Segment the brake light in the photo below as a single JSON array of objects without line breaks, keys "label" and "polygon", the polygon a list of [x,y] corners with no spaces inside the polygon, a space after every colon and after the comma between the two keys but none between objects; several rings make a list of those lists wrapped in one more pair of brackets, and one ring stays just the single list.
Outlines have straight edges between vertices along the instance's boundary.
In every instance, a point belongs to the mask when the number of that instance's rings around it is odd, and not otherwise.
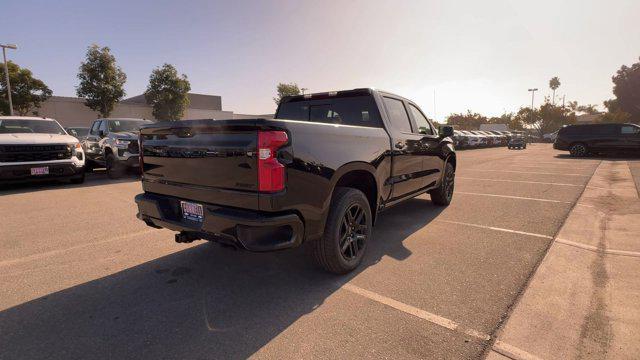
[{"label": "brake light", "polygon": [[275,192],[283,190],[285,185],[285,166],[277,161],[277,150],[283,146],[288,142],[288,137],[285,131],[258,131],[258,190],[262,192]]}]

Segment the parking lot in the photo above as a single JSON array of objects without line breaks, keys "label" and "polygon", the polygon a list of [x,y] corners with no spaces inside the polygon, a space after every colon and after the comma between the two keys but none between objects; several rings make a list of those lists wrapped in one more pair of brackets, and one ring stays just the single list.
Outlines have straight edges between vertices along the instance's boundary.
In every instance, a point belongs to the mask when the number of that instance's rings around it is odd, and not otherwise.
[{"label": "parking lot", "polygon": [[313,265],[306,248],[267,254],[241,252],[208,243],[176,244],[170,231],[148,228],[135,217],[137,208],[132,198],[142,190],[135,176],[113,182],[100,173],[91,174],[84,185],[41,184],[0,190],[0,287],[0,358],[247,358],[347,358],[481,358],[486,355],[493,336],[504,321],[602,159],[574,159],[552,149],[550,144],[533,144],[521,152],[496,148],[459,151],[454,200],[448,208],[434,207],[426,195],[389,209],[379,219],[364,264],[354,273],[342,277],[327,274]]}]

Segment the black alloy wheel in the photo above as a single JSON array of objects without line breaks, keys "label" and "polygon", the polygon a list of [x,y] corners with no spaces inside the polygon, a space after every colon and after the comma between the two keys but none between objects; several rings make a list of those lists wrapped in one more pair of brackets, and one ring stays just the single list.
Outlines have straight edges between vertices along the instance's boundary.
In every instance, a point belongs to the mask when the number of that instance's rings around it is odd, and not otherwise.
[{"label": "black alloy wheel", "polygon": [[345,260],[350,261],[357,258],[362,250],[364,249],[368,235],[368,231],[366,214],[364,210],[359,204],[355,203],[350,206],[345,213],[342,219],[340,230],[340,240],[339,245],[341,254]]}]

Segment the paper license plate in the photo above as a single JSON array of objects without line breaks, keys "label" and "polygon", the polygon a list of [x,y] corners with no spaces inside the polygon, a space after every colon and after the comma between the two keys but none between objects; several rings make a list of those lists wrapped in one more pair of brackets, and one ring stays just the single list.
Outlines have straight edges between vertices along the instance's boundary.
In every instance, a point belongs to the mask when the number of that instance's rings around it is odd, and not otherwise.
[{"label": "paper license plate", "polygon": [[200,204],[185,201],[181,201],[182,216],[185,219],[193,221],[202,222],[203,220],[203,206]]},{"label": "paper license plate", "polygon": [[49,173],[49,167],[36,167],[30,169],[31,175],[48,175]]}]

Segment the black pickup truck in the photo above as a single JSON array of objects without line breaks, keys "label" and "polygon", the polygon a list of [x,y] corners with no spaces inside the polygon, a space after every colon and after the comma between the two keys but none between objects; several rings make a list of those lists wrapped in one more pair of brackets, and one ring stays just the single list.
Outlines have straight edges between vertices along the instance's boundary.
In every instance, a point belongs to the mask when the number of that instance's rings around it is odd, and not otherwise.
[{"label": "black pickup truck", "polygon": [[351,90],[286,97],[281,101],[274,119],[226,120],[194,120],[156,123],[142,127],[140,137],[143,193],[136,196],[140,219],[150,226],[177,231],[176,242],[187,242],[202,239],[229,244],[251,251],[269,251],[295,247],[309,241],[318,264],[333,273],[347,273],[359,265],[372,234],[372,227],[379,213],[390,206],[427,192],[436,205],[447,206],[452,198],[457,157],[451,139],[453,128],[444,126],[440,134],[415,103],[397,95],[372,89]]}]

